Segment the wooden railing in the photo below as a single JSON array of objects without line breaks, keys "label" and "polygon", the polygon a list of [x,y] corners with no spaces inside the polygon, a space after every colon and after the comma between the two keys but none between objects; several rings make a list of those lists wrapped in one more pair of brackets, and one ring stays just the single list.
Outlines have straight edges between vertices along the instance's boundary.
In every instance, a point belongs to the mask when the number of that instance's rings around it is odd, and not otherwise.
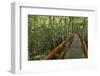
[{"label": "wooden railing", "polygon": [[64,57],[68,51],[72,43],[73,39],[70,39],[72,40],[67,43],[69,44],[65,43],[68,45],[66,45],[64,50],[63,50],[58,58],[59,59],[65,58]]},{"label": "wooden railing", "polygon": [[[48,55],[43,59],[47,60],[51,59],[56,53],[60,51],[60,49],[61,49],[65,46],[67,42],[71,40],[74,36],[73,32],[72,34],[69,34],[68,38],[66,38],[59,46],[58,44],[58,48],[57,46],[54,50],[53,49],[51,53],[48,54],[50,55]],[[65,51],[63,51],[60,56],[59,58],[62,58],[65,53]]]},{"label": "wooden railing", "polygon": [[[75,34],[77,34],[79,36],[81,43],[81,47],[83,51],[84,57],[87,58],[88,56],[88,51],[84,40],[82,36],[78,33],[71,33],[73,34],[69,34],[65,40],[53,50],[43,59],[48,60],[50,59],[58,52],[63,48],[66,46],[67,43],[67,48],[64,49],[59,56],[58,59],[64,58],[64,57],[68,50],[73,40]],[[68,44],[68,42],[69,42],[69,43]]]},{"label": "wooden railing", "polygon": [[81,47],[83,51],[84,57],[87,58],[88,56],[88,49],[87,49],[85,41],[83,37],[78,33],[75,33],[79,36],[81,43]]}]

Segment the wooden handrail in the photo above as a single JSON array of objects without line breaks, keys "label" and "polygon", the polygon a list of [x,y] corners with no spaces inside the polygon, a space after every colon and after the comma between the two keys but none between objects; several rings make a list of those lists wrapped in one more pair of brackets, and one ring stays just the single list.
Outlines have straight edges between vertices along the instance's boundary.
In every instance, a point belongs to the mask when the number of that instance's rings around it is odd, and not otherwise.
[{"label": "wooden handrail", "polygon": [[76,33],[79,37],[81,42],[81,46],[83,50],[84,56],[86,59],[88,56],[88,52],[85,41],[84,40],[82,36],[78,33]]},{"label": "wooden handrail", "polygon": [[73,40],[66,45],[68,45],[63,51],[58,58],[58,59],[62,59],[68,51],[68,49],[69,49],[71,45]]},{"label": "wooden handrail", "polygon": [[72,38],[74,37],[74,34],[73,33],[69,35],[68,38],[66,38],[59,46],[58,44],[58,48],[57,46],[54,50],[53,49],[51,53],[48,53],[50,54],[43,59],[48,60],[52,58],[60,49],[64,47],[67,42]]},{"label": "wooden handrail", "polygon": [[66,50],[64,50],[64,52],[63,50],[58,58],[59,59],[63,58],[66,53]]},{"label": "wooden handrail", "polygon": [[[81,42],[81,46],[83,50],[84,56],[86,59],[88,57],[88,53],[85,42],[82,36],[78,33],[72,33],[73,34],[69,34],[68,37],[69,38],[66,38],[59,46],[58,44],[58,48],[57,46],[53,51],[52,49],[51,53],[50,53],[43,59],[47,60],[51,59],[59,50],[60,52],[60,48],[61,50],[71,38],[72,39],[74,36],[76,34],[79,36]],[[63,50],[58,58],[59,59],[63,58],[65,54],[69,47],[65,50],[66,49]]]}]

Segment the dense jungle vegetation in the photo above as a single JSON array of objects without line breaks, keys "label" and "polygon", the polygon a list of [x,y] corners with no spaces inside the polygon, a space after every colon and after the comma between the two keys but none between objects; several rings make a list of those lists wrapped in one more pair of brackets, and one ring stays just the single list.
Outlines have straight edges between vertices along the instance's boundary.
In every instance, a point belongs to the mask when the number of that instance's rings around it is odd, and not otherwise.
[{"label": "dense jungle vegetation", "polygon": [[51,51],[55,48],[63,41],[64,41],[65,37],[66,39],[68,35],[69,34],[73,32],[77,32],[84,38],[87,48],[88,46],[88,17],[84,17],[70,16],[50,16],[34,15],[28,15],[28,60],[40,60],[47,56]]}]

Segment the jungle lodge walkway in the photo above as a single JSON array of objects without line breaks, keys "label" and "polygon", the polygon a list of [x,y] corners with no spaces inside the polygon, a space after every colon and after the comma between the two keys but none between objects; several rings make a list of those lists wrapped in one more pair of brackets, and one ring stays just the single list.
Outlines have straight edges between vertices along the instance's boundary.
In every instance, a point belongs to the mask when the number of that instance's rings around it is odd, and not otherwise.
[{"label": "jungle lodge walkway", "polygon": [[[66,39],[53,50],[43,59],[47,60],[52,59],[52,57],[56,55],[58,53],[56,52],[61,52],[61,54],[59,56],[57,59],[64,59],[62,58],[66,59],[69,59],[70,57],[70,59],[74,58],[72,59],[77,58],[87,58],[88,56],[88,51],[84,40],[81,35],[80,37],[80,34],[76,33],[72,33],[68,35]],[[62,52],[61,51],[62,47],[63,48]]]},{"label": "jungle lodge walkway", "polygon": [[68,58],[66,59],[71,58],[69,59],[74,58],[82,58],[83,56],[82,57],[83,52],[81,47],[81,43],[78,35],[76,34],[75,33],[73,40],[73,41],[67,53],[66,54],[65,59]]}]

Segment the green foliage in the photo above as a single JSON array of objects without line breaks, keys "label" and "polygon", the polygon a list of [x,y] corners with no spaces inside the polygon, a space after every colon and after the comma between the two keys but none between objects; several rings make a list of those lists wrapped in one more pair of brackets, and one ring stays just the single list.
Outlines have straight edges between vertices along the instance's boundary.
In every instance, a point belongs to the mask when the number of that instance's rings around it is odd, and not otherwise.
[{"label": "green foliage", "polygon": [[[34,15],[28,15],[28,48],[29,56],[31,60],[38,60],[44,57],[49,53],[63,41],[70,32],[78,32],[83,35],[84,38],[87,44],[87,34],[88,18],[86,17],[77,17],[71,16],[73,17],[69,16],[44,16],[40,15],[42,16]],[[34,55],[30,56],[31,52]]]}]

